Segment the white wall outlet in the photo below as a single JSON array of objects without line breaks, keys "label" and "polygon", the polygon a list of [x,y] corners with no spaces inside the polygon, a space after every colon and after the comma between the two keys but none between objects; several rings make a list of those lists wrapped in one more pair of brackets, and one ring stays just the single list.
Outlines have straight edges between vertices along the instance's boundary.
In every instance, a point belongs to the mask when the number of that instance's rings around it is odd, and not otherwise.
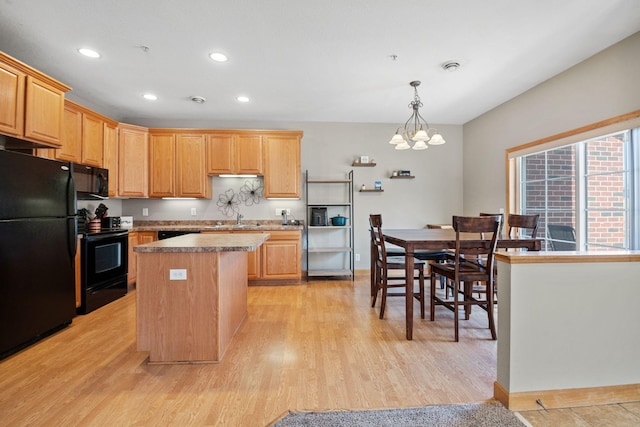
[{"label": "white wall outlet", "polygon": [[282,213],[283,211],[286,212],[287,215],[291,215],[290,208],[276,208],[276,216],[282,216]]},{"label": "white wall outlet", "polygon": [[192,207],[191,210],[191,216],[197,216],[197,209],[194,207]]},{"label": "white wall outlet", "polygon": [[170,269],[169,272],[169,280],[173,281],[178,280],[187,280],[187,270],[185,269]]},{"label": "white wall outlet", "polygon": [[147,216],[149,215],[149,211],[148,208],[142,208],[142,216]]},{"label": "white wall outlet", "polygon": [[355,256],[355,261],[360,261],[360,254],[356,253]]}]

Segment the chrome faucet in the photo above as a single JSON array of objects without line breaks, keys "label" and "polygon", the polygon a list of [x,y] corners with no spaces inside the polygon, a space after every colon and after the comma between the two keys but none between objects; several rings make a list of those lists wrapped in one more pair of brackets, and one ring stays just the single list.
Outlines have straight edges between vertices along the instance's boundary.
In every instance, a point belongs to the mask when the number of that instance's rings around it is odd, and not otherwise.
[{"label": "chrome faucet", "polygon": [[241,221],[243,217],[244,216],[239,213],[238,212],[237,217],[236,225],[241,225]]}]

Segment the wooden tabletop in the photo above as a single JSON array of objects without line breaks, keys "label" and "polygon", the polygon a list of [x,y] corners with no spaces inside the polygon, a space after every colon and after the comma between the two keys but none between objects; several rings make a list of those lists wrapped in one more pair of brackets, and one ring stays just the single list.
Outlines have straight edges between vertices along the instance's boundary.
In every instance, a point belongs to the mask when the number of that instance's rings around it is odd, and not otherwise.
[{"label": "wooden tabletop", "polygon": [[[409,246],[413,249],[450,249],[455,248],[456,232],[451,229],[422,229],[387,229],[383,230],[385,240],[396,245],[407,248]],[[526,248],[530,250],[540,250],[542,239],[538,238],[534,239],[530,238],[511,238],[507,236],[503,236],[498,239],[497,248]],[[461,233],[462,240],[477,240],[479,236],[477,233]]]}]

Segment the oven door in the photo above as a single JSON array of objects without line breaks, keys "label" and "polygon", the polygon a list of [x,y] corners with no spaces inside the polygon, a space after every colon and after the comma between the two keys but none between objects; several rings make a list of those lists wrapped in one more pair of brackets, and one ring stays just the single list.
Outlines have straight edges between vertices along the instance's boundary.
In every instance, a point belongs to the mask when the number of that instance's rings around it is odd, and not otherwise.
[{"label": "oven door", "polygon": [[108,281],[126,275],[128,267],[128,231],[113,233],[104,233],[85,236],[82,241],[82,279],[83,285],[87,291],[99,283]]}]

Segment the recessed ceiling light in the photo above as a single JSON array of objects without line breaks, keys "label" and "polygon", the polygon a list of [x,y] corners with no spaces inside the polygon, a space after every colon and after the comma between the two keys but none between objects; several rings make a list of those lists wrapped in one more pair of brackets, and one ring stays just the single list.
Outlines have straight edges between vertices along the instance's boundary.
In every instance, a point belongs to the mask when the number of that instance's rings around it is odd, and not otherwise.
[{"label": "recessed ceiling light", "polygon": [[154,101],[158,99],[158,97],[156,95],[149,93],[145,94],[144,93],[143,97],[148,100]]},{"label": "recessed ceiling light", "polygon": [[225,54],[218,52],[211,52],[209,56],[213,61],[220,62],[225,62],[229,59],[228,58]]},{"label": "recessed ceiling light", "polygon": [[85,48],[79,48],[78,51],[81,54],[88,57],[93,58],[99,58],[101,55],[97,52],[91,49]]},{"label": "recessed ceiling light", "polygon": [[237,101],[245,103],[249,102],[251,100],[246,96],[239,96],[235,99],[237,99]]}]

